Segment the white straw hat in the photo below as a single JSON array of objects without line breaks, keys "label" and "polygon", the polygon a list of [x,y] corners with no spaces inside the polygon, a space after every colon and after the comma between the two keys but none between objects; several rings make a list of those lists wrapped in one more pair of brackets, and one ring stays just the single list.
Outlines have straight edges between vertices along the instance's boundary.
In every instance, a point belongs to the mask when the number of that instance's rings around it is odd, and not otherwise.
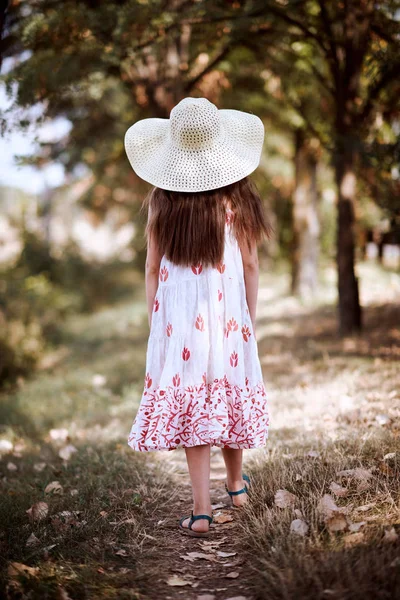
[{"label": "white straw hat", "polygon": [[157,187],[172,191],[195,192],[215,189],[236,182],[253,172],[259,164],[264,138],[264,126],[260,118],[254,114],[232,109],[219,109],[206,98],[185,97],[171,110],[169,119],[155,118],[148,118],[137,121],[127,131],[124,139],[125,149],[133,170],[144,180]]}]

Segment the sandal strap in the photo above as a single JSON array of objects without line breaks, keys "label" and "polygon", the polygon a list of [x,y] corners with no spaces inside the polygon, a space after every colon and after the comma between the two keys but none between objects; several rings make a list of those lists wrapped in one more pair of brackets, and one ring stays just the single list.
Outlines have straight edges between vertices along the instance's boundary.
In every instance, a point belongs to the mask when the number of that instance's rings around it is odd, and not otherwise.
[{"label": "sandal strap", "polygon": [[190,520],[188,526],[191,530],[193,528],[191,527],[193,523],[194,522],[201,519],[206,519],[211,524],[213,521],[213,517],[206,514],[194,515],[192,510]]},{"label": "sandal strap", "polygon": [[246,485],[245,487],[237,491],[231,491],[227,490],[227,491],[230,497],[239,495],[243,493],[248,493],[248,489]]},{"label": "sandal strap", "polygon": [[[244,493],[248,493],[249,489],[247,485],[245,483],[245,487],[237,491],[229,491],[225,482],[225,488],[230,497],[239,495]],[[248,476],[246,474],[242,474],[242,479],[248,483],[249,484],[250,484],[250,480]]]}]

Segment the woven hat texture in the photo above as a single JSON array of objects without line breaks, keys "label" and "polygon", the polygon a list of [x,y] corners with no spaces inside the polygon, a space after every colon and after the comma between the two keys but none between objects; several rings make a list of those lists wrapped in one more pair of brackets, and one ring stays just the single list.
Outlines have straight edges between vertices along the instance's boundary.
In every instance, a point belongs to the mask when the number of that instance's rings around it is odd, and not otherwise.
[{"label": "woven hat texture", "polygon": [[206,98],[185,97],[171,110],[169,119],[155,118],[148,118],[137,121],[127,131],[124,139],[125,149],[132,168],[143,180],[159,188],[174,191],[194,192],[215,189],[236,182],[254,171],[259,164],[264,138],[264,126],[260,118],[254,114],[232,109],[219,109]]}]

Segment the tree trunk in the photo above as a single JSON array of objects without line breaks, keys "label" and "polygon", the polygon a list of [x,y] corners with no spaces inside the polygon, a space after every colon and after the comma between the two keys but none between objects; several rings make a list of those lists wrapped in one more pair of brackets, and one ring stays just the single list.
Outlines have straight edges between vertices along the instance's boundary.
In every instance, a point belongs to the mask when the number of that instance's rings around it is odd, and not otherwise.
[{"label": "tree trunk", "polygon": [[338,190],[337,244],[338,293],[339,297],[338,307],[339,319],[339,331],[341,335],[348,335],[360,330],[362,325],[361,310],[359,299],[358,281],[354,271],[354,259],[355,255],[354,242],[354,205],[356,185],[356,177],[354,169],[354,152],[341,149],[337,153],[337,158],[335,166],[336,181]]},{"label": "tree trunk", "polygon": [[315,294],[317,287],[318,261],[319,251],[319,238],[320,228],[318,210],[318,195],[316,179],[317,161],[314,153],[307,142],[303,130],[297,129],[295,137],[295,188],[293,196],[293,206],[292,210],[293,222],[292,285],[292,293],[305,300],[310,298]]}]

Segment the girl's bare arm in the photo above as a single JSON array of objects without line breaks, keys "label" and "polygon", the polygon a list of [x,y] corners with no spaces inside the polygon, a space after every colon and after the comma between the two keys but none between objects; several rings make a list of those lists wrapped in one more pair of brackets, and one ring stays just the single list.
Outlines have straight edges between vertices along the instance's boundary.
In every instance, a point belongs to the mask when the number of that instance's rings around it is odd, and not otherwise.
[{"label": "girl's bare arm", "polygon": [[[155,297],[157,292],[159,280],[159,272],[162,255],[154,239],[150,235],[147,244],[147,252],[145,266],[145,275],[146,295],[149,327],[151,328],[151,322]],[[148,218],[149,219],[151,210],[149,206]]]},{"label": "girl's bare arm", "polygon": [[246,298],[253,327],[254,332],[255,330],[256,316],[256,311],[258,291],[259,272],[258,251],[256,242],[252,242],[250,251],[247,244],[247,243],[240,247],[242,256],[246,293]]}]

